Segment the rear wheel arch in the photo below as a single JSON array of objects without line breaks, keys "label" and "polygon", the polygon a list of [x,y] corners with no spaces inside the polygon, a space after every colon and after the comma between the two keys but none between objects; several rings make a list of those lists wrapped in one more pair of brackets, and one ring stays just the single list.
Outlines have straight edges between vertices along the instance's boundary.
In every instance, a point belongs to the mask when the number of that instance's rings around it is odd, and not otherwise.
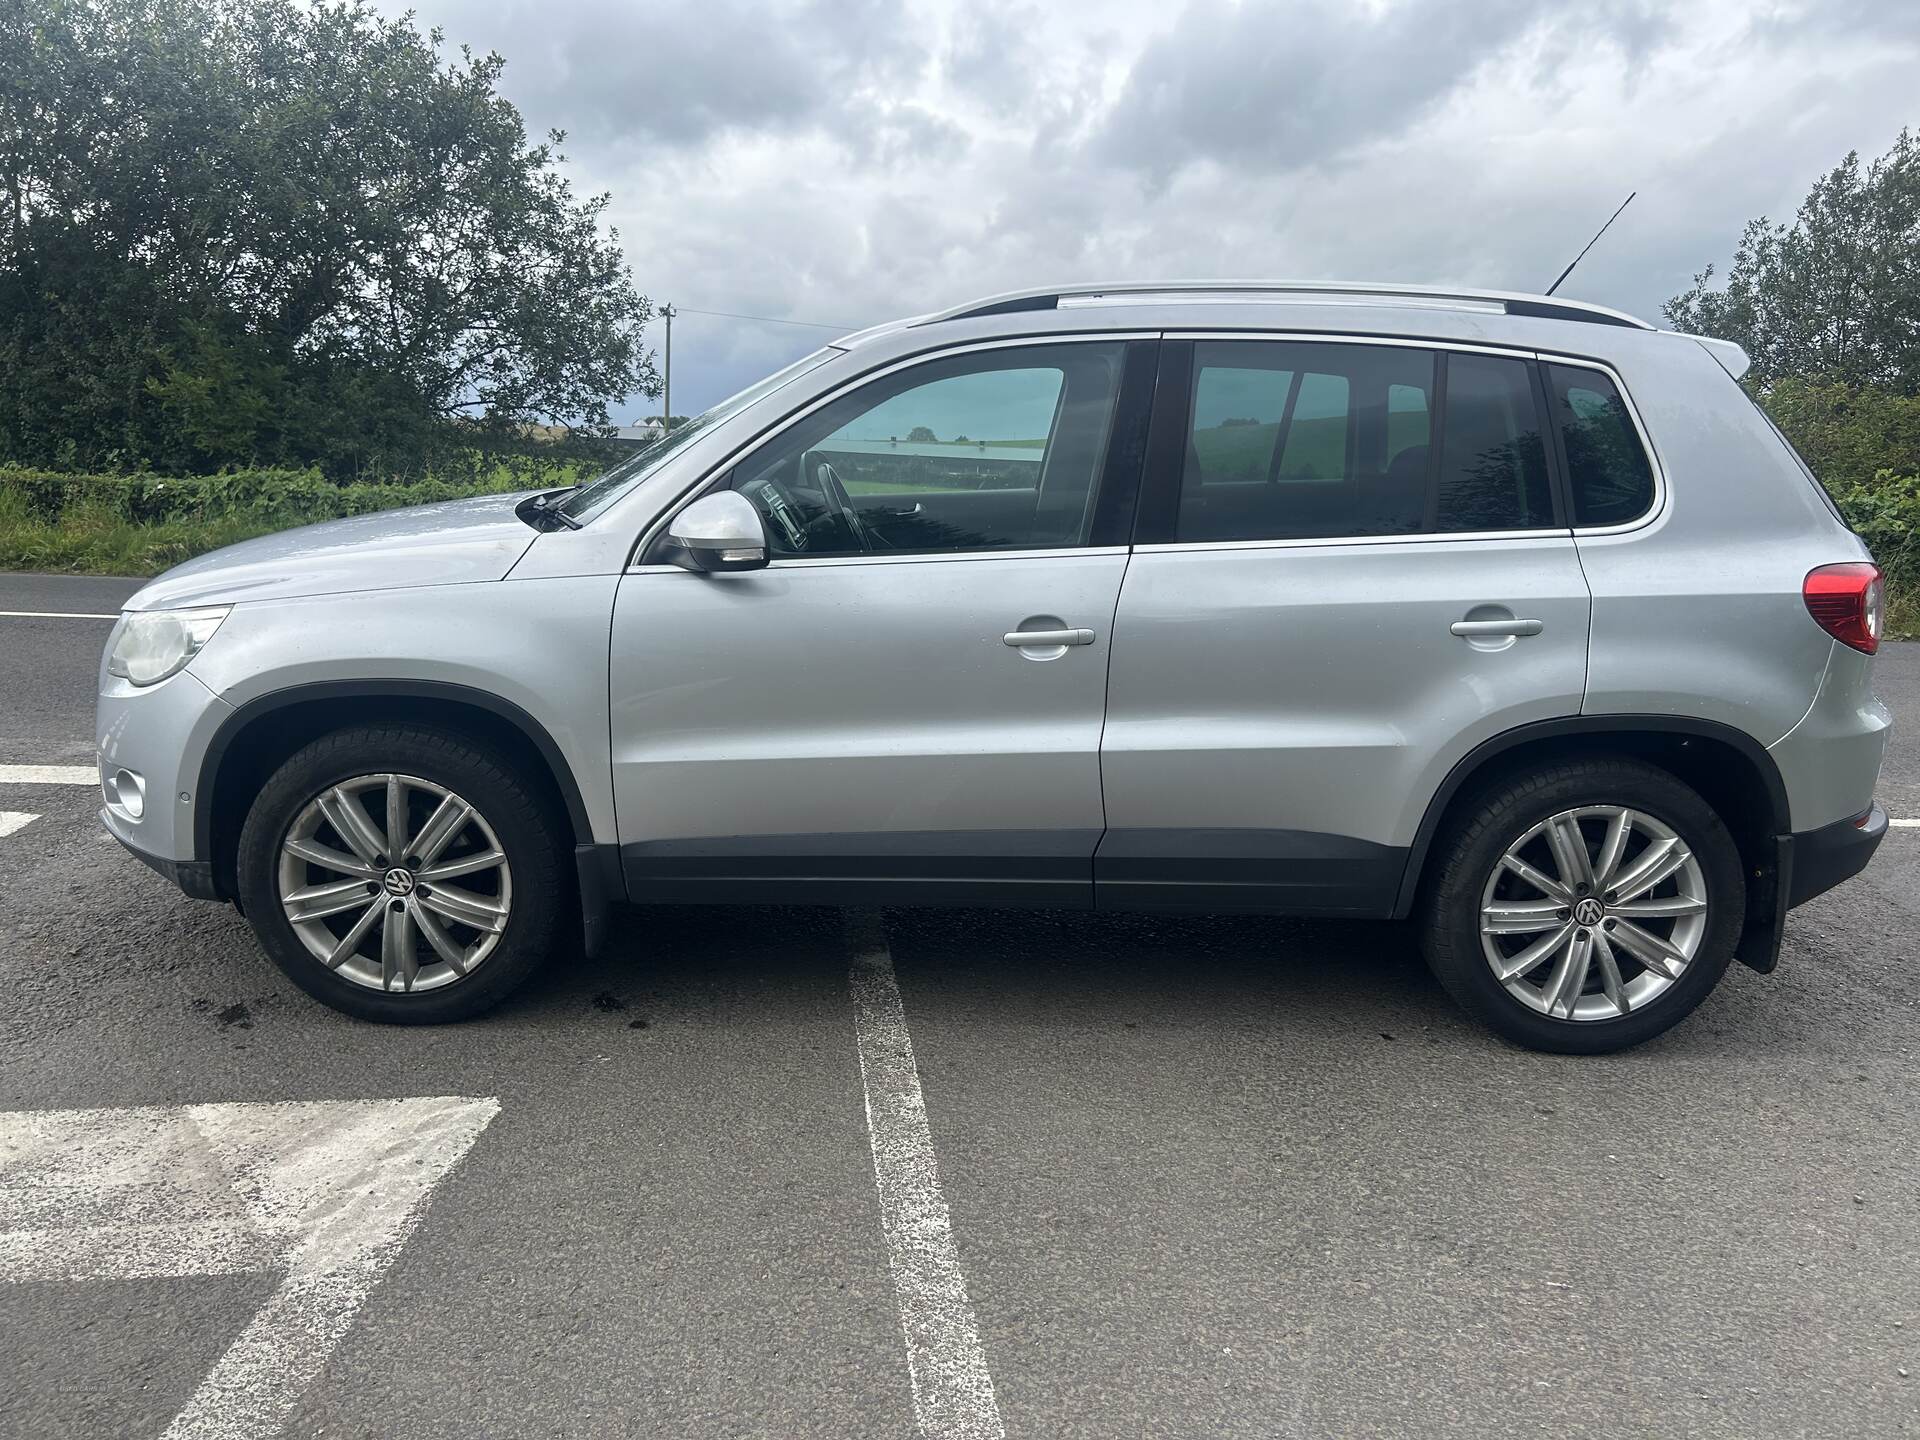
[{"label": "rear wheel arch", "polygon": [[[1522,726],[1485,741],[1457,763],[1430,800],[1412,846],[1393,910],[1395,919],[1409,916],[1429,872],[1434,843],[1450,819],[1469,807],[1474,796],[1516,774],[1573,759],[1626,756],[1660,766],[1694,789],[1714,808],[1735,838],[1749,879],[1771,879],[1776,862],[1775,837],[1791,833],[1787,793],[1776,763],[1756,739],[1728,725],[1689,717],[1650,715],[1573,716]],[[1750,907],[1764,903],[1769,886],[1749,884]]]},{"label": "rear wheel arch", "polygon": [[238,839],[254,794],[276,768],[310,741],[348,726],[385,721],[434,725],[487,742],[522,767],[553,803],[562,833],[570,833],[576,850],[595,844],[591,824],[577,780],[552,737],[536,719],[516,705],[473,687],[424,680],[315,683],[273,692],[242,705],[220,725],[203,762],[194,801],[194,855],[212,863],[215,888],[224,899],[234,897]]}]

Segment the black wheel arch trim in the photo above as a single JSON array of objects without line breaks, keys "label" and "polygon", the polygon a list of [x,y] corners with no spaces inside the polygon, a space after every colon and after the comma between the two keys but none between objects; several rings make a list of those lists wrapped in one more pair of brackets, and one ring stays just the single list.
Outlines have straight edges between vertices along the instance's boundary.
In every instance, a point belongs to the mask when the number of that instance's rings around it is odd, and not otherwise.
[{"label": "black wheel arch trim", "polygon": [[1701,718],[1654,714],[1605,714],[1562,717],[1525,724],[1485,740],[1457,762],[1430,799],[1410,849],[1392,913],[1394,919],[1404,919],[1411,913],[1429,850],[1444,815],[1458,793],[1485,765],[1515,748],[1541,740],[1589,734],[1647,733],[1706,739],[1725,744],[1753,764],[1767,792],[1773,835],[1790,835],[1790,811],[1784,782],[1772,757],[1756,739],[1732,726]]},{"label": "black wheel arch trim", "polygon": [[273,691],[245,702],[222,722],[203,757],[195,790],[194,863],[213,867],[212,829],[217,781],[226,754],[236,739],[255,722],[270,713],[317,702],[375,699],[408,699],[437,701],[480,709],[512,727],[534,748],[547,766],[567,812],[580,887],[584,938],[591,955],[606,935],[609,904],[625,898],[616,864],[608,866],[607,854],[617,855],[617,847],[596,844],[580,787],[571,766],[544,725],[520,706],[481,689],[450,682],[422,680],[356,680],[313,682]]}]

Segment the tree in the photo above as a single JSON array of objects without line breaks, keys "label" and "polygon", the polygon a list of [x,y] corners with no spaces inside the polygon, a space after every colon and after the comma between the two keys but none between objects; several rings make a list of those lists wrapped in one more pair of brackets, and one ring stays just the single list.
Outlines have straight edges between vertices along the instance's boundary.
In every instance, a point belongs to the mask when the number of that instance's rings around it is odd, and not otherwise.
[{"label": "tree", "polygon": [[498,55],[442,57],[440,33],[381,18],[359,0],[308,5],[295,0],[47,0],[0,8],[0,457],[41,465],[145,464],[177,472],[256,462],[317,463],[339,477],[374,469],[416,469],[446,449],[513,440],[533,420],[604,428],[609,401],[658,387],[640,335],[649,312],[603,219],[608,197],[576,198],[558,171],[562,134],[529,146],[518,111],[494,91],[504,63]]},{"label": "tree", "polygon": [[1764,216],[1748,223],[1722,289],[1711,289],[1712,265],[1695,277],[1694,287],[1666,303],[1665,316],[1678,329],[1736,340],[1752,357],[1752,382],[1764,389],[1785,376],[1819,376],[1857,386],[1878,386],[1909,394],[1920,393],[1920,141],[1904,129],[1891,150],[1863,170],[1856,152],[1816,183],[1791,225],[1771,225]]},{"label": "tree", "polygon": [[937,443],[937,437],[930,427],[920,425],[912,428],[907,437],[908,443]]}]

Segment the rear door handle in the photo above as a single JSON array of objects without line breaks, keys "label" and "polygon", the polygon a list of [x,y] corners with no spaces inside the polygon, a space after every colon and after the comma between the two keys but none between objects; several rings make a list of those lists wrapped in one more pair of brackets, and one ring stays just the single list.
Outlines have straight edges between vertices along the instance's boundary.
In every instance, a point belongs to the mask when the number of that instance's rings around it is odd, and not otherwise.
[{"label": "rear door handle", "polygon": [[1449,630],[1454,636],[1471,637],[1531,636],[1540,634],[1544,628],[1543,621],[1536,619],[1464,620],[1453,622]]},{"label": "rear door handle", "polygon": [[1020,631],[1007,632],[1003,637],[1003,644],[1015,648],[1027,648],[1092,645],[1096,637],[1091,629],[1079,628]]}]

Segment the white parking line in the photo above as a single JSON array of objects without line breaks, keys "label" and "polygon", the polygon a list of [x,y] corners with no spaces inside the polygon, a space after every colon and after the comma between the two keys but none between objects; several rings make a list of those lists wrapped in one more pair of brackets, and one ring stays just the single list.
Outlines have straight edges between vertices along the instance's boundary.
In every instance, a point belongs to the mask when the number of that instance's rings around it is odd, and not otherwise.
[{"label": "white parking line", "polygon": [[367,1296],[414,1229],[434,1188],[469,1149],[500,1108],[494,1098],[424,1097],[394,1100],[222,1104],[121,1109],[0,1113],[0,1284],[281,1271],[281,1283],[209,1372],[165,1433],[166,1440],[263,1440],[279,1433],[301,1393],[321,1370]]},{"label": "white parking line", "polygon": [[1920,828],[1920,819],[1904,818],[1889,819],[1889,826],[1899,828]]},{"label": "white parking line", "polygon": [[0,610],[0,618],[66,618],[96,620],[116,620],[120,618],[118,614],[87,612],[51,612]]},{"label": "white parking line", "polygon": [[100,775],[96,766],[48,765],[0,765],[0,784],[97,786],[100,782]]},{"label": "white parking line", "polygon": [[0,811],[0,839],[19,832],[40,817],[36,814],[19,812]]},{"label": "white parking line", "polygon": [[918,1427],[927,1440],[1004,1440],[1004,1431],[940,1182],[919,1075],[884,927],[878,914],[849,914],[850,986],[856,1009],[856,1031],[879,1202],[906,1347]]}]

